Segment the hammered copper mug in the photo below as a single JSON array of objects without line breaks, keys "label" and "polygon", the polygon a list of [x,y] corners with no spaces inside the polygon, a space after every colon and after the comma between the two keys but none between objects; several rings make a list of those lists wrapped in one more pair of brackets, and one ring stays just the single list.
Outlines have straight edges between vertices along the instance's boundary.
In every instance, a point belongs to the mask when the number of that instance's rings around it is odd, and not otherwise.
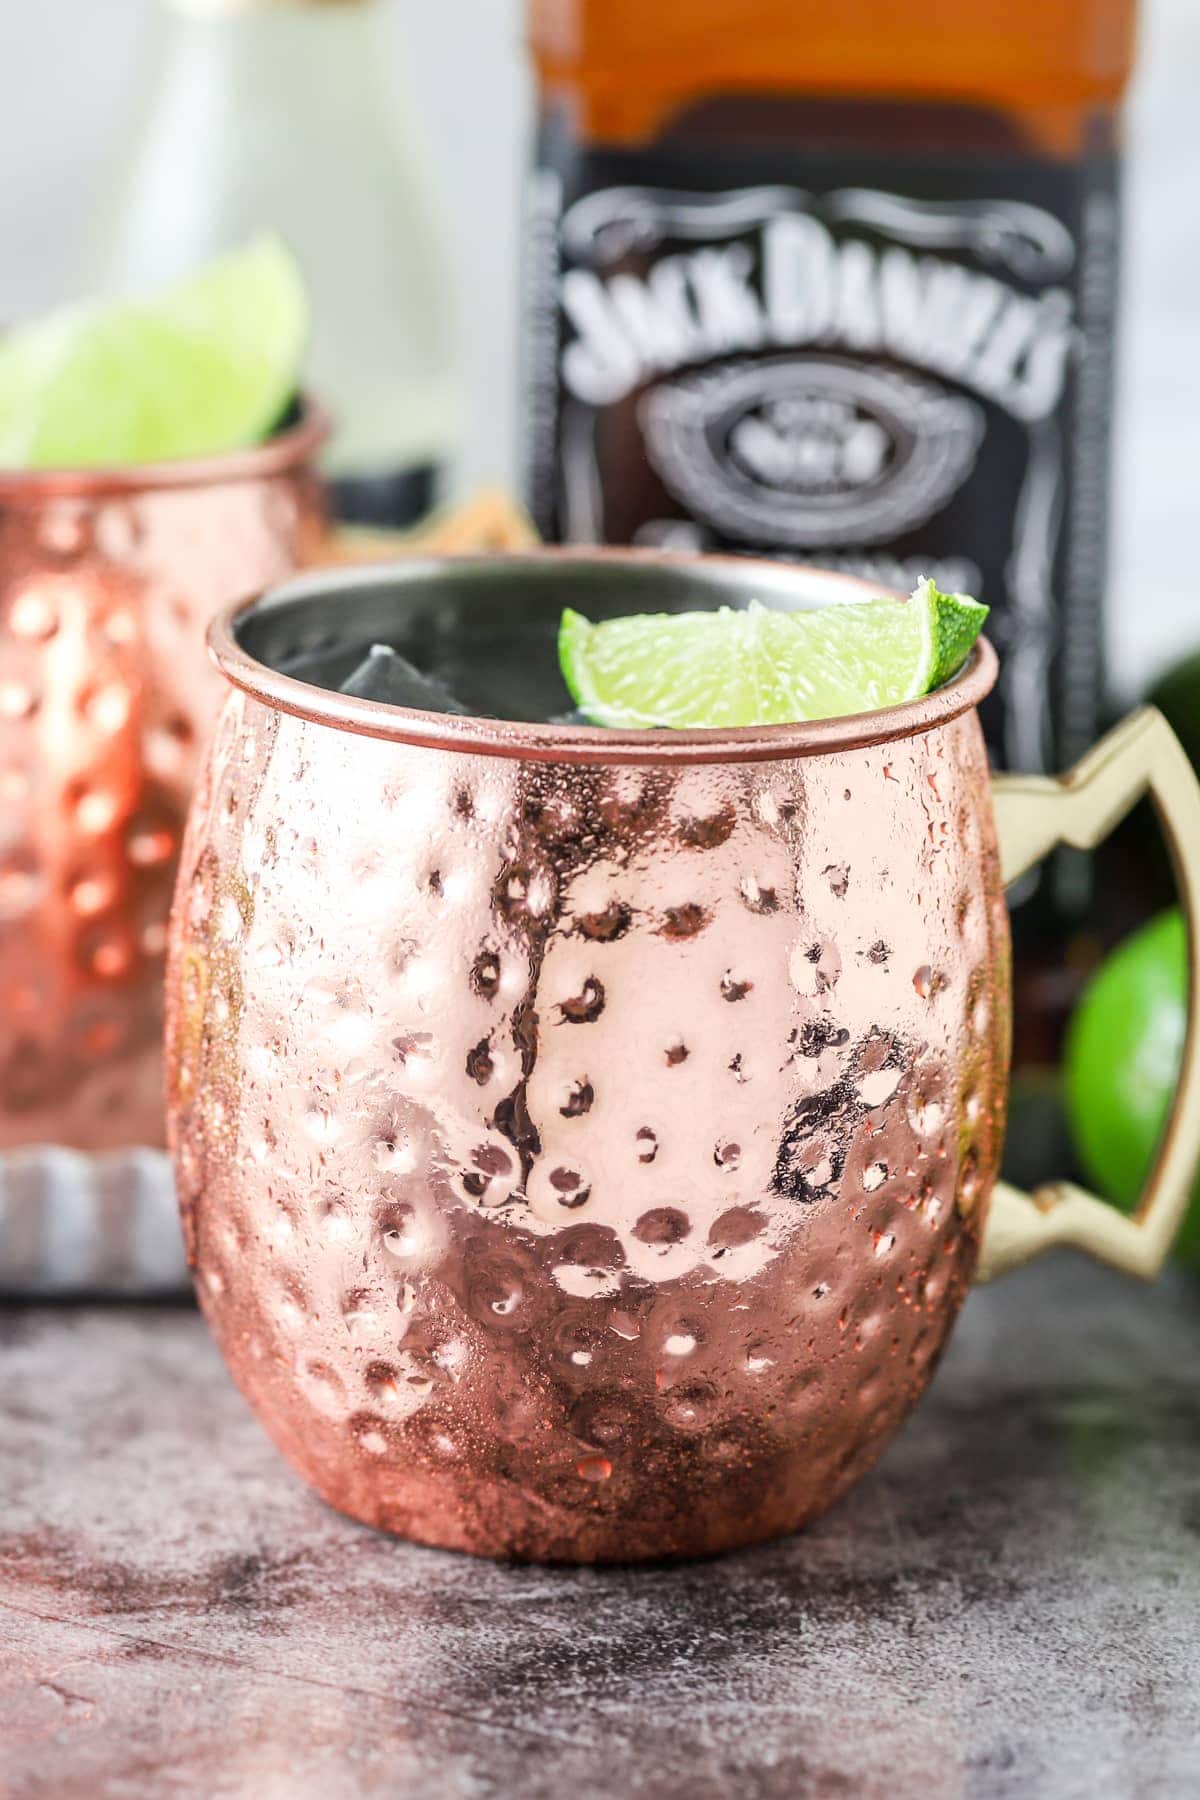
[{"label": "hammered copper mug", "polygon": [[173,918],[167,1031],[171,1128],[185,1227],[200,1300],[236,1380],[283,1453],[328,1501],[359,1519],[426,1543],[493,1555],[590,1561],[712,1552],[789,1531],[820,1513],[871,1465],[927,1384],[971,1280],[1067,1242],[1146,1275],[1165,1257],[1200,1146],[1200,1066],[1193,1013],[1175,1114],[1137,1220],[1061,1185],[1028,1197],[994,1184],[1003,1131],[1010,1023],[1008,927],[1002,887],[1058,841],[1093,845],[1145,790],[1158,800],[1192,922],[1200,883],[1200,788],[1160,715],[1135,713],[1064,780],[990,778],[976,709],[998,673],[986,642],[948,687],[914,703],[856,717],[764,729],[643,734],[412,712],[346,696],[301,679],[322,655],[349,668],[370,641],[472,645],[495,663],[497,699],[533,680],[533,638],[568,602],[593,615],[761,600],[787,608],[862,597],[854,581],[779,564],[546,552],[308,579],[215,624],[210,643],[232,687],[190,818]]},{"label": "hammered copper mug", "polygon": [[[326,432],[322,417],[314,410],[258,448],[199,460],[104,470],[0,472],[0,1285],[23,1288],[93,1282],[139,1273],[123,1233],[140,1230],[140,1213],[171,1226],[173,1183],[162,1145],[161,998],[168,909],[193,773],[223,692],[202,648],[205,628],[216,610],[292,573],[316,542],[325,511],[314,456]],[[177,1239],[161,1231],[160,1274],[167,1276],[178,1262]]]}]

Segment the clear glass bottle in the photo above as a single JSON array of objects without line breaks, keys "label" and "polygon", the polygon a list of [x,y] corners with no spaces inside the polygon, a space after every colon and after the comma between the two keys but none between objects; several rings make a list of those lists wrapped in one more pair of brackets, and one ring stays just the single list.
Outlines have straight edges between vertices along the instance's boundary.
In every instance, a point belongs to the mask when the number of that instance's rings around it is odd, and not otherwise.
[{"label": "clear glass bottle", "polygon": [[92,283],[99,291],[133,293],[172,279],[264,229],[282,233],[301,259],[312,298],[314,325],[307,379],[336,419],[329,466],[342,516],[379,524],[406,524],[429,506],[457,437],[457,411],[452,369],[452,305],[421,148],[384,75],[393,47],[382,42],[376,0],[169,0],[167,37],[127,163],[93,257]]}]

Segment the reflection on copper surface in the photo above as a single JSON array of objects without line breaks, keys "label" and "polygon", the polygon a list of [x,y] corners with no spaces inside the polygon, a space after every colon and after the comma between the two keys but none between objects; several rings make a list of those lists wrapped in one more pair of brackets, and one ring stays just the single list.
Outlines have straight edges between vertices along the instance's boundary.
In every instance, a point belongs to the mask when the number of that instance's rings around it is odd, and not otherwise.
[{"label": "reflection on copper surface", "polygon": [[901,740],[757,760],[626,764],[521,758],[519,727],[505,755],[358,736],[237,692],[228,701],[200,784],[177,887],[168,989],[169,1092],[181,1203],[200,1299],[235,1377],[282,1451],[330,1502],[361,1519],[434,1545],[527,1558],[605,1560],[713,1551],[790,1530],[820,1512],[867,1468],[925,1388],[970,1280],[1001,1137],[1008,1045],[1007,928],[977,715],[925,709]]},{"label": "reflection on copper surface", "polygon": [[0,475],[0,1151],[43,1142],[88,1150],[162,1144],[160,1001],[167,918],[183,820],[201,743],[219,703],[221,687],[203,652],[203,630],[217,609],[290,573],[315,541],[324,511],[311,460],[324,428],[314,416],[261,449],[203,463],[119,473]]}]

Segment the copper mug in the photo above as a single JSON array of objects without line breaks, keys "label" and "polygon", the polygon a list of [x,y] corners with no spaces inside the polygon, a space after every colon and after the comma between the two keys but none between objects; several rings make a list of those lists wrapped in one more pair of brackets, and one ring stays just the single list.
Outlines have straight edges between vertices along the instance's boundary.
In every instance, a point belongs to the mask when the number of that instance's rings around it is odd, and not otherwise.
[{"label": "copper mug", "polygon": [[203,634],[215,611],[292,573],[316,541],[324,513],[314,454],[324,435],[323,419],[312,411],[259,448],[223,456],[117,470],[0,472],[0,1283],[27,1288],[156,1276],[138,1261],[137,1233],[157,1243],[157,1273],[168,1279],[179,1260],[170,1169],[162,1145],[161,996],[167,920],[183,823],[196,763],[224,691],[204,653]]},{"label": "copper mug", "polygon": [[1192,921],[1200,882],[1200,788],[1161,716],[1135,713],[1063,780],[990,777],[976,709],[998,673],[986,642],[943,691],[888,711],[778,728],[645,734],[412,713],[320,688],[297,676],[313,654],[417,630],[460,639],[551,624],[566,601],[593,615],[761,600],[787,608],[863,597],[861,585],[833,574],[742,560],[574,552],[440,562],[306,579],[215,623],[210,645],[232,689],[197,792],[176,892],[168,982],[169,1106],[180,1199],[200,1301],[237,1382],[282,1452],[330,1503],[359,1519],[431,1545],[515,1558],[596,1561],[714,1552],[792,1530],[818,1515],[870,1466],[926,1387],[970,1283],[1064,1242],[1148,1276],[1166,1256],[1200,1147],[1200,1068],[1193,1011],[1173,1120],[1136,1220],[1062,1184],[1026,1196],[995,1183],[1004,1123],[1010,1030],[1009,939],[1003,887],[1059,841],[1093,846],[1145,790],[1157,799]]}]

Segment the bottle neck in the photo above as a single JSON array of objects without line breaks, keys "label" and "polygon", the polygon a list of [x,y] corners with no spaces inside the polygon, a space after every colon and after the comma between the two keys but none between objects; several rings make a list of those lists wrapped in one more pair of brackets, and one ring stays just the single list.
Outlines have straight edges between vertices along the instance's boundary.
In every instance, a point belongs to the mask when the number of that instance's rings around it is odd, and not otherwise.
[{"label": "bottle neck", "polygon": [[165,0],[173,21],[167,44],[166,85],[180,111],[204,113],[195,123],[213,131],[233,128],[230,109],[241,116],[242,135],[291,135],[300,121],[308,141],[317,146],[331,133],[342,146],[382,130],[385,95],[377,37],[379,22],[376,0]]},{"label": "bottle neck", "polygon": [[1068,155],[1080,146],[1096,115],[1116,109],[1132,64],[1136,0],[970,0],[890,0],[843,0],[816,29],[792,0],[694,0],[647,9],[643,0],[530,0],[529,35],[544,102],[566,112],[581,137],[620,145],[652,141],[688,110],[720,97],[775,96],[843,103],[973,107],[1009,116],[1025,136]]}]

